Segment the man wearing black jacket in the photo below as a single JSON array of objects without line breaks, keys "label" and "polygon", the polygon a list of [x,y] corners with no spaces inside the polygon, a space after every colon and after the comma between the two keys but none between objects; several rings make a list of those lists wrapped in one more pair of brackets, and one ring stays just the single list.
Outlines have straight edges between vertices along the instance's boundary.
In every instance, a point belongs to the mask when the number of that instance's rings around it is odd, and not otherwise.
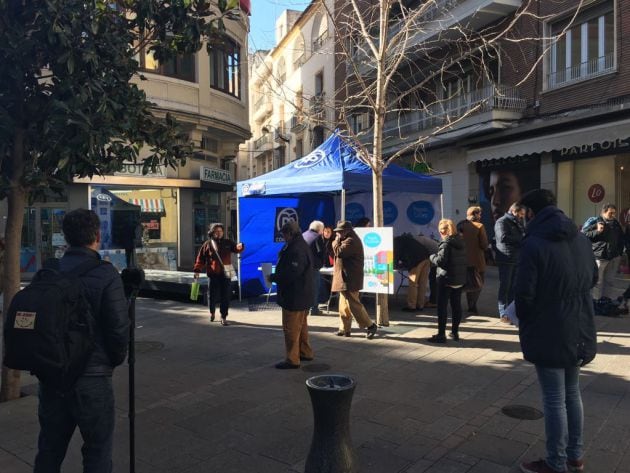
[{"label": "man wearing black jacket", "polygon": [[597,284],[593,289],[593,299],[597,300],[604,296],[612,298],[613,294],[608,291],[611,285],[611,280],[616,272],[624,249],[624,236],[622,228],[616,218],[617,212],[616,206],[610,203],[603,205],[601,213],[596,222],[583,230],[584,233],[592,243],[592,248],[597,262],[598,270],[598,280]]},{"label": "man wearing black jacket", "polygon": [[509,323],[506,311],[507,307],[514,300],[514,284],[519,253],[521,244],[524,234],[524,229],[523,220],[525,216],[525,209],[517,203],[513,203],[505,215],[498,219],[494,226],[495,238],[495,247],[496,261],[499,273],[498,308],[500,317],[502,322]]},{"label": "man wearing black jacket", "polygon": [[275,282],[277,286],[277,302],[282,308],[282,319],[285,342],[286,354],[285,360],[274,365],[278,369],[299,369],[301,361],[309,361],[313,359],[313,352],[309,342],[308,326],[307,317],[309,308],[313,300],[313,259],[311,249],[304,239],[297,222],[291,221],[282,226],[281,231],[285,244],[280,251],[274,274],[269,275],[271,282]]},{"label": "man wearing black jacket", "polygon": [[[112,456],[113,434],[115,421],[112,376],[114,368],[122,363],[126,357],[129,339],[128,307],[121,278],[115,268],[107,262],[103,262],[80,277],[95,320],[95,348],[88,361],[84,373],[69,392],[61,393],[44,383],[40,383],[39,396],[39,412],[40,432],[38,442],[38,452],[35,460],[34,473],[44,473],[59,472],[70,440],[77,425],[85,442],[82,448],[84,471],[91,473],[112,473]],[[98,250],[101,239],[99,218],[92,210],[78,209],[65,214],[62,225],[65,240],[70,247],[59,262],[59,270],[68,271],[92,259],[101,260]]]},{"label": "man wearing black jacket", "polygon": [[402,310],[408,312],[415,312],[424,309],[427,287],[429,280],[429,273],[431,265],[429,259],[432,251],[415,238],[410,233],[405,233],[394,238],[394,254],[396,259],[400,266],[408,271],[408,275],[409,283],[407,295],[407,305]]},{"label": "man wearing black jacket", "polygon": [[[568,471],[583,471],[583,428],[584,416],[579,384],[580,367],[592,361],[596,354],[596,332],[590,291],[596,281],[597,269],[589,241],[578,230],[575,224],[556,207],[555,197],[549,190],[539,189],[526,193],[519,203],[528,208],[533,218],[527,225],[518,262],[515,294],[516,314],[518,318],[520,343],[524,358],[535,365],[543,399],[546,440],[546,459],[520,464],[523,473],[562,473]],[[591,471],[602,471],[597,466]]]}]

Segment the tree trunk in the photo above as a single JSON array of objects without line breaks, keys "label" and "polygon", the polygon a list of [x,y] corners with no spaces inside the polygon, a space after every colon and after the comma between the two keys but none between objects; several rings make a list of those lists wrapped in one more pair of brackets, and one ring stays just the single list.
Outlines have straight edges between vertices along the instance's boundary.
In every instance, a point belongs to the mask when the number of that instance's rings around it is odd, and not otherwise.
[{"label": "tree trunk", "polygon": [[[24,134],[21,129],[16,133],[12,153],[12,172],[7,199],[8,209],[6,232],[6,244],[4,262],[4,272],[2,276],[4,280],[4,294],[3,311],[6,315],[10,303],[14,295],[18,292],[20,283],[20,247],[23,224],[24,209],[26,205],[26,190],[20,185],[24,169],[23,142]],[[0,402],[16,399],[20,397],[20,371],[8,369],[3,364],[2,369],[0,392]]]}]

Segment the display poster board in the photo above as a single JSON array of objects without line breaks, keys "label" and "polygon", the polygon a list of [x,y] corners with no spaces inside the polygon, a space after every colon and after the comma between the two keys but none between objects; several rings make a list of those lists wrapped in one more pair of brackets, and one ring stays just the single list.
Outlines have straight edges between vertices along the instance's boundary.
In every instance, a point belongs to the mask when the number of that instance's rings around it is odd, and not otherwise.
[{"label": "display poster board", "polygon": [[355,228],[355,231],[361,240],[364,250],[364,283],[362,292],[378,293],[383,294],[394,294],[394,288],[393,227],[366,227],[364,228]]}]

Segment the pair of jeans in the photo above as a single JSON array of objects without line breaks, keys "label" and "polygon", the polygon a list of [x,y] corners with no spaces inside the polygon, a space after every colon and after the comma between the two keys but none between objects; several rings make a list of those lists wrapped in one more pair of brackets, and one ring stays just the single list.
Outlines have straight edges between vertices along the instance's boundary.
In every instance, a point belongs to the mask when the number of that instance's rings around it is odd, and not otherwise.
[{"label": "pair of jeans", "polygon": [[515,284],[516,264],[502,263],[498,263],[499,278],[498,303],[499,316],[502,317],[506,316],[506,311],[507,307],[514,299]]},{"label": "pair of jeans", "polygon": [[84,441],[82,449],[84,473],[112,473],[112,463],[113,435],[115,422],[114,397],[111,377],[101,376],[82,376],[69,392],[62,394],[44,383],[39,384],[39,405],[38,414],[40,426],[40,432],[38,440],[38,452],[35,460],[34,473],[59,473],[68,445],[77,425]]},{"label": "pair of jeans", "polygon": [[447,285],[444,278],[437,278],[437,304],[438,326],[438,334],[445,335],[446,330],[448,305],[450,301],[452,316],[452,332],[457,334],[462,316],[461,297],[462,291],[462,287],[457,288],[453,288]]},{"label": "pair of jeans", "polygon": [[551,368],[536,366],[537,375],[542,390],[546,438],[547,464],[556,471],[565,471],[567,459],[574,460],[581,460],[583,453],[583,407],[579,385],[580,367],[558,368]]},{"label": "pair of jeans", "polygon": [[208,277],[208,306],[210,314],[215,314],[217,302],[220,304],[220,314],[223,319],[227,318],[231,294],[231,280],[227,278],[222,274],[218,275],[213,275]]}]

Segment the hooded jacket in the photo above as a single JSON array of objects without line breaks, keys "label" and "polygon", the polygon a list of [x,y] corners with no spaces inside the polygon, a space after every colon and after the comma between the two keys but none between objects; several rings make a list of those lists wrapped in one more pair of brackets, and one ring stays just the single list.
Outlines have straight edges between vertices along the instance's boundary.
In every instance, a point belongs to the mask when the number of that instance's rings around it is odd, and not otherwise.
[{"label": "hooded jacket", "polygon": [[580,366],[592,361],[596,353],[596,334],[593,305],[590,291],[597,281],[597,268],[589,240],[579,232],[575,224],[555,206],[548,206],[541,210],[526,227],[526,235],[523,240],[517,270],[515,293],[516,314],[519,320],[519,333],[522,351],[525,359],[539,366],[557,368]]},{"label": "hooded jacket", "polygon": [[198,254],[193,268],[193,272],[202,272],[205,268],[207,276],[214,276],[223,275],[223,266],[232,264],[231,253],[240,253],[244,250],[244,246],[239,250],[236,249],[236,243],[229,239],[225,238],[214,240],[217,246],[217,251],[215,251],[211,241],[213,240],[212,233],[218,227],[225,228],[221,223],[215,223],[210,226],[209,233],[209,238],[201,247]]},{"label": "hooded jacket", "polygon": [[460,234],[455,234],[448,237],[440,242],[438,248],[438,252],[430,257],[431,263],[437,267],[436,277],[444,279],[446,285],[453,286],[465,285],[466,281],[466,275],[468,262],[464,240]]}]

